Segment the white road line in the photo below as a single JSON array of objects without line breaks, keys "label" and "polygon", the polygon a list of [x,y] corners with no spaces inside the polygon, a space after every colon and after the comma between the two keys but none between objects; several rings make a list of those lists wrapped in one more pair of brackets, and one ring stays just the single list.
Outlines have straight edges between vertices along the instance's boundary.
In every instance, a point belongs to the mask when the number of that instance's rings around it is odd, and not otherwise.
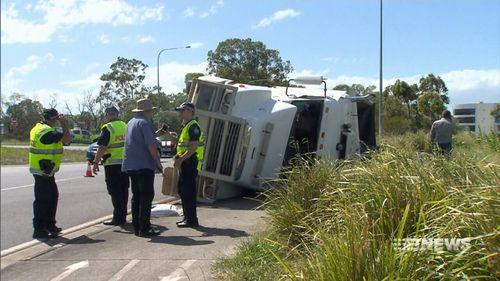
[{"label": "white road line", "polygon": [[123,267],[122,269],[109,279],[109,281],[118,281],[122,279],[126,273],[132,269],[136,264],[140,262],[140,260],[131,260],[128,264]]},{"label": "white road line", "polygon": [[89,265],[89,264],[88,260],[80,262],[71,265],[65,268],[67,270],[49,281],[60,281],[64,279],[70,275],[75,271],[79,269],[88,267]]},{"label": "white road line", "polygon": [[160,281],[178,281],[184,279],[188,279],[186,272],[189,267],[197,261],[198,260],[186,260],[184,263],[179,266],[180,267],[166,277],[159,277]]},{"label": "white road line", "polygon": [[[31,183],[33,184],[19,186],[6,188],[2,189],[1,190],[1,191],[5,191],[17,189],[21,188],[32,187],[34,186],[34,183]],[[78,177],[69,178],[57,180],[56,179],[56,183],[62,182],[69,181],[77,179],[81,179],[85,177],[83,175]]]}]

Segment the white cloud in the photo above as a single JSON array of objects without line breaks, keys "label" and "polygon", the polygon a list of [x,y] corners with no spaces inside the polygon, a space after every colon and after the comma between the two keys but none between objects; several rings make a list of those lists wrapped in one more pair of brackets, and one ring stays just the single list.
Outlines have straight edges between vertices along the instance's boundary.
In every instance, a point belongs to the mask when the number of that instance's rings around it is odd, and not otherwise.
[{"label": "white cloud", "polygon": [[101,34],[99,38],[99,40],[101,43],[101,44],[105,45],[110,43],[110,41],[109,36],[108,36],[105,34]]},{"label": "white cloud", "polygon": [[296,11],[293,9],[286,9],[284,10],[280,10],[274,13],[272,16],[261,19],[257,25],[253,27],[256,28],[265,27],[277,22],[283,20],[287,18],[292,18],[297,16],[301,14],[301,12]]},{"label": "white cloud", "polygon": [[194,42],[187,45],[191,46],[190,47],[194,49],[195,48],[199,48],[203,46],[205,44],[202,42]]},{"label": "white cloud", "polygon": [[340,61],[340,58],[338,57],[325,57],[321,59],[323,60],[321,61],[330,62],[336,63]]},{"label": "white cloud", "polygon": [[296,72],[294,72],[289,75],[291,79],[292,78],[298,77],[301,76],[321,76],[325,77],[329,72],[331,70],[327,69],[324,69],[319,71],[315,71],[308,69],[303,69],[303,70]]},{"label": "white cloud", "polygon": [[124,36],[120,37],[120,40],[123,41],[130,41],[131,39],[131,37],[129,36]]},{"label": "white cloud", "polygon": [[[173,93],[180,92],[185,86],[184,79],[186,74],[190,72],[195,72],[206,73],[207,62],[202,62],[198,64],[184,64],[173,61],[165,64],[160,65],[160,85],[164,92],[169,93]],[[146,73],[146,77],[144,81],[145,85],[153,86],[157,85],[157,67],[152,67],[147,69]]]},{"label": "white cloud", "polygon": [[[478,87],[478,86],[489,87],[500,87],[500,70],[497,69],[493,70],[472,70],[466,69],[459,71],[451,71],[440,75],[445,82],[449,90],[463,91],[467,91]],[[500,102],[500,91],[498,97]]]},{"label": "white cloud", "polygon": [[13,67],[6,71],[5,75],[2,79],[2,92],[16,91],[17,89],[16,87],[24,80],[18,76],[25,76],[39,68],[41,64],[48,61],[52,61],[54,59],[54,55],[51,53],[47,53],[43,56],[32,55],[26,58],[26,62],[20,66]]},{"label": "white cloud", "polygon": [[210,16],[216,14],[218,9],[224,6],[224,1],[222,0],[218,0],[217,2],[211,5],[207,11],[203,12],[200,16],[201,18],[205,18]]},{"label": "white cloud", "polygon": [[85,66],[84,73],[87,74],[92,72],[100,66],[101,64],[96,62],[92,62],[90,63],[89,63]]},{"label": "white cloud", "polygon": [[191,17],[195,15],[195,13],[194,8],[189,7],[185,9],[183,13],[184,17]]},{"label": "white cloud", "polygon": [[102,74],[94,73],[95,74],[91,74],[84,78],[77,80],[68,81],[60,83],[64,86],[68,87],[77,92],[80,92],[88,90],[94,90],[99,89],[102,82],[100,78]]},{"label": "white cloud", "polygon": [[[476,70],[466,69],[464,70],[458,70],[441,73],[437,73],[443,80],[447,86],[451,105],[463,103],[490,102],[500,102],[500,70],[496,69]],[[378,92],[379,84],[379,79],[376,77],[352,76],[348,75],[340,75],[326,79],[326,81],[329,89],[339,84],[361,84],[365,86],[374,85]],[[383,87],[394,84],[397,79],[403,80],[410,84],[418,84],[419,80],[427,74],[418,74],[410,76],[385,78],[383,81]],[[291,79],[298,76],[327,76],[329,71],[326,69],[319,71],[314,71],[307,69],[295,72],[290,75]]]},{"label": "white cloud", "polygon": [[66,65],[69,60],[68,58],[62,58],[60,59],[59,60],[59,65],[64,66]]},{"label": "white cloud", "polygon": [[114,26],[136,24],[151,20],[158,21],[162,20],[163,16],[163,6],[152,7],[140,6],[135,6],[123,0],[112,0],[108,1],[94,0],[73,1],[61,0],[50,0],[46,1],[41,1],[32,9],[43,14],[40,22],[31,21],[21,18],[14,4],[9,5],[8,9],[2,9],[1,14],[1,38],[2,44],[17,43],[33,43],[50,42],[55,35],[65,30],[67,30],[77,25],[90,24],[108,24]]},{"label": "white cloud", "polygon": [[[58,106],[61,112],[65,112],[64,104],[66,101],[72,110],[76,112],[78,99],[82,99],[83,95],[87,90],[95,93],[99,91],[102,82],[100,79],[101,73],[95,72],[79,79],[63,82],[59,88],[44,88],[31,91],[29,90],[23,90],[22,93],[27,96],[39,100],[43,105],[47,106],[55,92],[61,101]],[[160,84],[166,93],[176,93],[182,91],[185,86],[184,82],[185,74],[191,72],[197,72],[206,73],[207,62],[203,62],[196,64],[182,64],[174,61],[160,65]],[[148,86],[153,86],[157,85],[157,67],[151,67],[146,70],[146,77],[143,83]],[[91,63],[87,68],[94,68],[99,65],[95,63]],[[6,99],[13,91],[2,91],[4,93],[8,93]]]},{"label": "white cloud", "polygon": [[148,43],[154,42],[156,40],[151,36],[141,36],[139,39],[139,43],[143,44]]}]

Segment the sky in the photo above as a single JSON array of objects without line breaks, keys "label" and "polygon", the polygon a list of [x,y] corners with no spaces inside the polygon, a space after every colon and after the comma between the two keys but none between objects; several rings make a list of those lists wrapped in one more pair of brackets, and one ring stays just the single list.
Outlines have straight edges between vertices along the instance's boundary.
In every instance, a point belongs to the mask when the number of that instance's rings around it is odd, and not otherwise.
[{"label": "sky", "polygon": [[[45,107],[54,97],[61,110],[67,102],[73,109],[85,93],[98,93],[101,84],[100,77],[118,57],[135,58],[147,64],[145,84],[152,86],[157,84],[157,54],[162,49],[188,46],[192,47],[166,51],[160,55],[160,86],[168,92],[179,92],[184,86],[184,75],[188,72],[206,72],[207,51],[216,49],[218,43],[229,38],[249,38],[263,42],[267,47],[278,50],[282,58],[290,61],[294,69],[289,78],[305,75],[321,75],[328,78],[327,83],[329,88],[341,83],[371,85],[379,85],[379,0],[276,0],[272,1],[256,0],[185,0],[158,1],[152,0],[53,0],[21,1],[3,0],[1,4],[1,93],[4,100],[15,92],[40,100]],[[500,0],[383,0],[383,88],[399,78],[413,84],[430,72],[442,77],[448,87],[451,104],[483,102],[500,102]]]}]

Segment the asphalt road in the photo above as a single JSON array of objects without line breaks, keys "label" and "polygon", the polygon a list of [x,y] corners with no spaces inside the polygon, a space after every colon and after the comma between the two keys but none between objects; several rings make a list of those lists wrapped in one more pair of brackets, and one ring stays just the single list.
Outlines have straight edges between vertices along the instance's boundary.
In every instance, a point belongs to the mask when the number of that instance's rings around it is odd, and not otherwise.
[{"label": "asphalt road", "polygon": [[[104,168],[97,177],[89,178],[82,177],[86,169],[86,163],[78,163],[76,164],[63,164],[60,170],[56,175],[56,180],[59,190],[59,200],[57,216],[57,225],[65,229],[108,215],[112,214],[112,205],[105,186],[104,177]],[[0,217],[1,231],[1,250],[32,240],[32,218],[33,188],[33,177],[29,172],[27,166],[1,166],[1,213]],[[161,175],[157,175],[155,182],[155,201],[165,197],[161,193],[161,186],[162,180]],[[172,159],[161,159],[165,166],[172,165]]]}]

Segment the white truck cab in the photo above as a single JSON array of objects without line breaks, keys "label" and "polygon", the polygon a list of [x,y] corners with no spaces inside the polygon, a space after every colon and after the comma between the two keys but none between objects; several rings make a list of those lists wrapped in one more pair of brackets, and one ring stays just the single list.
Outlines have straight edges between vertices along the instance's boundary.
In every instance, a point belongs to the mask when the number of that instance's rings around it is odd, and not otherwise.
[{"label": "white truck cab", "polygon": [[222,78],[211,76],[203,76],[192,81],[189,93],[189,101],[196,105],[196,116],[205,136],[205,151],[203,167],[198,180],[198,199],[211,201],[236,196],[245,188],[257,190],[263,190],[273,185],[266,184],[277,177],[282,167],[288,165],[292,158],[303,155],[334,160],[339,159],[351,159],[362,152],[375,146],[374,107],[369,97],[351,97],[342,91],[327,90],[324,78],[310,77],[296,78],[295,82],[307,84],[320,82],[325,84],[324,88],[274,87],[264,87],[238,83]]}]

